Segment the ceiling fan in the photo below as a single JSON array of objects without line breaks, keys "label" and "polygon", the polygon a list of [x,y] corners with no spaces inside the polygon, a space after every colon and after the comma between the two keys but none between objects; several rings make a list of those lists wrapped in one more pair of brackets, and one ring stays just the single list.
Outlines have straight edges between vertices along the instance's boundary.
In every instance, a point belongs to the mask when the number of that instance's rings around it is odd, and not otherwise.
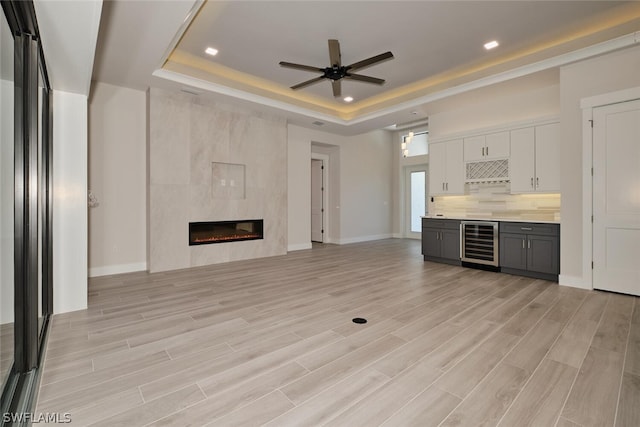
[{"label": "ceiling fan", "polygon": [[326,79],[331,80],[333,93],[334,97],[341,97],[341,80],[346,79],[381,85],[385,83],[385,80],[373,77],[352,73],[355,71],[360,70],[393,58],[392,52],[386,52],[358,62],[345,66],[341,65],[341,55],[339,41],[334,39],[329,39],[328,42],[330,62],[331,66],[323,68],[298,64],[282,61],[278,64],[283,67],[307,71],[323,73],[321,76],[311,79],[293,86],[290,88],[295,90],[308,86]]}]

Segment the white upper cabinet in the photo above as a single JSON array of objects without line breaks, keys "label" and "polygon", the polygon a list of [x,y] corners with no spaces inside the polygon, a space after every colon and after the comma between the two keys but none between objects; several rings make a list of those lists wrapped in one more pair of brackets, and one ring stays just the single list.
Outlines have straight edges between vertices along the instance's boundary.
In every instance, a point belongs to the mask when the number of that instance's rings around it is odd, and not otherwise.
[{"label": "white upper cabinet", "polygon": [[536,141],[536,190],[540,192],[560,192],[560,166],[559,155],[560,133],[560,126],[558,122],[552,124],[544,125],[535,127]]},{"label": "white upper cabinet", "polygon": [[464,162],[472,162],[498,159],[509,158],[510,152],[510,135],[508,131],[500,132],[464,138]]},{"label": "white upper cabinet", "polygon": [[463,150],[463,140],[459,139],[443,142],[429,144],[429,192],[431,196],[460,194],[464,194],[464,173]]},{"label": "white upper cabinet", "polygon": [[511,141],[511,153],[509,169],[510,171],[511,193],[527,193],[535,191],[535,131],[534,127],[530,127],[511,131],[510,139]]},{"label": "white upper cabinet", "polygon": [[447,175],[446,188],[447,194],[464,194],[465,172],[465,166],[463,160],[463,141],[459,139],[457,140],[449,141],[447,144],[447,164],[446,162]]},{"label": "white upper cabinet", "polygon": [[529,193],[560,193],[560,164],[559,160],[560,124],[554,119],[548,119],[515,123],[509,126],[504,126],[449,136],[449,140],[432,140],[429,144],[429,195],[457,195],[464,194],[466,183],[472,184],[510,181],[510,190],[512,194]]},{"label": "white upper cabinet", "polygon": [[464,161],[467,162],[483,160],[484,156],[485,142],[486,139],[484,135],[479,135],[481,136],[476,136],[464,138]]},{"label": "white upper cabinet", "polygon": [[538,126],[514,130],[510,132],[511,146],[510,169],[511,193],[556,192],[560,191],[559,178],[559,143],[560,139],[559,130],[559,122]]},{"label": "white upper cabinet", "polygon": [[486,160],[494,159],[509,158],[510,154],[510,133],[507,131],[504,132],[494,133],[486,136],[486,140],[485,157]]},{"label": "white upper cabinet", "polygon": [[429,143],[429,169],[428,167],[429,175],[429,194],[432,196],[442,194],[444,193],[444,184],[446,181],[446,145],[445,141],[440,143]]}]

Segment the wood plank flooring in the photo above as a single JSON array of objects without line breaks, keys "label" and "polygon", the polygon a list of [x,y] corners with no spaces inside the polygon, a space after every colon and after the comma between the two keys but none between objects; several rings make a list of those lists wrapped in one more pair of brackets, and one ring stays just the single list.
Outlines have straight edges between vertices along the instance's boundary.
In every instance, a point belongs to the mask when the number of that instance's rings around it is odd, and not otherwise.
[{"label": "wood plank flooring", "polygon": [[0,386],[3,385],[13,364],[14,354],[14,323],[0,324]]},{"label": "wood plank flooring", "polygon": [[[36,412],[70,413],[72,425],[137,426],[409,426],[640,426],[640,298],[564,287],[551,282],[422,261],[419,240],[391,239],[343,246],[323,245],[282,256],[156,274],[136,273],[90,279],[88,310],[54,316]],[[369,322],[361,326],[351,322],[354,317],[366,317]]]}]

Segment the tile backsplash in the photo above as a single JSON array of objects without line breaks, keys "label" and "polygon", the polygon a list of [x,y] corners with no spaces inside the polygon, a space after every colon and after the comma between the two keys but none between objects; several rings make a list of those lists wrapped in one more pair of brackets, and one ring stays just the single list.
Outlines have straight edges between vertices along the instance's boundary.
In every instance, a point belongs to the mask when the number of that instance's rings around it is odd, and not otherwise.
[{"label": "tile backsplash", "polygon": [[549,221],[560,221],[560,205],[561,199],[560,194],[510,194],[510,183],[479,183],[479,184],[465,184],[465,195],[455,196],[442,196],[434,197],[434,202],[429,204],[429,215],[442,214],[446,216],[472,217],[477,218],[515,219]]}]

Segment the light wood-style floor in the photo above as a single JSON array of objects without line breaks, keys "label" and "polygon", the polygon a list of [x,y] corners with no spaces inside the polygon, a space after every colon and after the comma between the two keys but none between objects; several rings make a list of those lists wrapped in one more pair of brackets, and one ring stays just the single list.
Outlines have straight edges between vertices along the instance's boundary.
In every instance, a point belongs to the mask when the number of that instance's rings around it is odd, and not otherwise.
[{"label": "light wood-style floor", "polygon": [[[72,425],[135,426],[256,426],[452,426],[456,425],[545,426],[640,426],[640,300],[635,297],[563,287],[555,283],[422,261],[419,241],[393,239],[342,246],[323,245],[284,256],[157,274],[138,273],[91,279],[89,310],[54,316],[37,412],[71,413]],[[353,324],[354,316],[368,318],[366,325]]]},{"label": "light wood-style floor", "polygon": [[13,364],[14,354],[14,323],[0,324],[0,387],[2,386]]}]

